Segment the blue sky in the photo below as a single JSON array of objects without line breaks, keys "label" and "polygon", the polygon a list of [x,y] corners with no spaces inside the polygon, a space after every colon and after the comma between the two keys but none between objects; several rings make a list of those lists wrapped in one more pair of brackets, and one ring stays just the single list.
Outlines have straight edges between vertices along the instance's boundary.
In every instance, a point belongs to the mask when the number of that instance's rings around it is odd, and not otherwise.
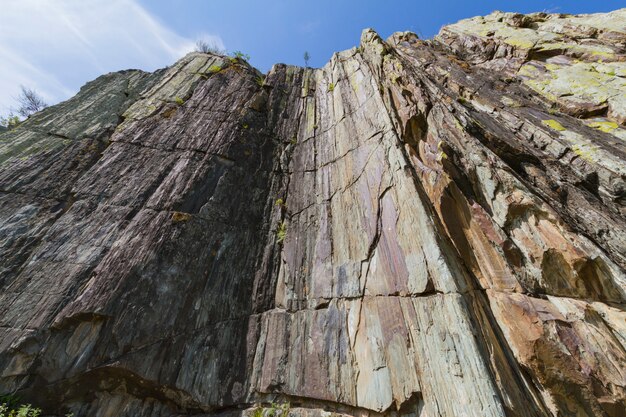
[{"label": "blue sky", "polygon": [[531,0],[519,1],[426,1],[320,0],[312,1],[290,0],[55,0],[0,0],[0,115],[7,113],[19,91],[19,84],[36,89],[52,104],[71,97],[86,82],[106,72],[132,68],[152,70],[169,65],[192,49],[196,39],[201,38],[229,51],[240,50],[251,56],[251,63],[264,72],[277,62],[302,65],[304,50],[311,54],[311,66],[323,66],[334,52],[356,46],[363,28],[373,27],[385,38],[395,31],[411,30],[426,38],[434,36],[442,26],[468,17],[487,14],[494,10],[525,12],[544,11],[559,13],[588,13],[609,11],[626,6],[626,0],[535,1]]},{"label": "blue sky", "polygon": [[[219,35],[229,49],[245,51],[250,54],[252,63],[265,72],[275,63],[280,62],[303,65],[302,55],[306,49],[310,52],[312,66],[323,66],[334,52],[357,45],[363,28],[372,27],[385,38],[397,31],[411,30],[426,38],[434,36],[443,25],[455,22],[464,18],[487,14],[495,10],[523,12],[548,11],[559,13],[588,13],[612,10],[626,6],[626,0],[540,1],[431,0],[427,1],[411,0],[379,1],[329,0],[304,1],[298,0],[230,1],[182,0],[156,1],[142,0],[144,7],[183,36],[193,37],[205,30]],[[190,19],[191,9],[196,16]]]}]

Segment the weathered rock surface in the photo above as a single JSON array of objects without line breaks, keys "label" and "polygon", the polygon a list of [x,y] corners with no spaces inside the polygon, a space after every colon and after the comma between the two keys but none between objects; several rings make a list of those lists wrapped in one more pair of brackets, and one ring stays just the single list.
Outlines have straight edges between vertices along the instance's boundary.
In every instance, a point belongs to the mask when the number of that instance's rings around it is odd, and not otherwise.
[{"label": "weathered rock surface", "polygon": [[396,33],[385,42],[372,30],[364,30],[360,46],[337,54],[321,70],[277,65],[265,77],[242,61],[206,54],[192,53],[171,67],[151,74],[135,71],[108,74],[86,85],[75,98],[35,115],[0,138],[0,392],[13,392],[53,413],[74,412],[76,416],[266,415],[559,416],[625,416],[626,394],[626,8],[609,14],[581,16],[497,13],[445,27],[433,41],[421,41],[412,33]]}]

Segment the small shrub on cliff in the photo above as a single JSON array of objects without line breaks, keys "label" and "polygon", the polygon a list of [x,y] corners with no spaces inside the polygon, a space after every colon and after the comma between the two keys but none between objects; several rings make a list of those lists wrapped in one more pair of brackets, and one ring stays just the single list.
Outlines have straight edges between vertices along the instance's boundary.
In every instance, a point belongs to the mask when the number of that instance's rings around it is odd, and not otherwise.
[{"label": "small shrub on cliff", "polygon": [[286,237],[287,230],[285,221],[282,221],[279,225],[276,232],[277,239],[277,243],[283,243]]},{"label": "small shrub on cliff", "polygon": [[214,74],[220,72],[222,69],[222,67],[218,65],[211,65],[208,70],[209,73]]},{"label": "small shrub on cliff", "polygon": [[30,404],[20,406],[15,408],[6,404],[5,402],[0,405],[0,417],[37,417],[41,415],[41,409],[32,407]]},{"label": "small shrub on cliff", "polygon": [[33,114],[45,109],[48,105],[40,95],[34,90],[20,85],[21,90],[19,95],[15,99],[18,104],[18,108],[12,108],[7,116],[0,116],[0,126],[10,130],[18,126],[22,122],[22,118],[27,118]]},{"label": "small shrub on cliff", "polygon": [[276,403],[272,403],[270,408],[269,409],[268,417],[287,417],[289,413],[290,408],[290,404],[288,403],[284,403],[280,404]]},{"label": "small shrub on cliff", "polygon": [[13,114],[9,114],[8,116],[4,117],[0,117],[0,126],[2,126],[10,130],[18,126],[21,122],[20,118],[17,116]]},{"label": "small shrub on cliff", "polygon": [[251,417],[288,417],[290,409],[290,403],[284,403],[281,404],[277,403],[271,403],[270,407],[263,407],[259,406],[252,411]]},{"label": "small shrub on cliff", "polygon": [[[23,405],[18,408],[14,409],[7,408],[4,404],[0,404],[0,417],[39,417],[43,411],[41,409],[32,407],[31,405]],[[74,417],[74,413],[67,413],[64,417]]]},{"label": "small shrub on cliff", "polygon": [[245,61],[249,61],[250,60],[250,56],[240,51],[235,51],[231,54],[233,58]]}]

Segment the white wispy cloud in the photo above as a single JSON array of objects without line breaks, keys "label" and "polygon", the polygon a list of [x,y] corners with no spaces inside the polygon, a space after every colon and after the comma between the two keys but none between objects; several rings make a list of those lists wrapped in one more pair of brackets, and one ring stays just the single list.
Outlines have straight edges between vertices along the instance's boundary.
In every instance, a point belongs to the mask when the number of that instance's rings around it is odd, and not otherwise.
[{"label": "white wispy cloud", "polygon": [[[19,93],[20,84],[35,89],[51,104],[71,97],[86,82],[106,72],[132,68],[153,70],[170,64],[194,48],[194,40],[178,35],[156,19],[134,0],[93,0],[87,1],[65,0],[0,0],[0,115],[5,114],[14,103],[14,99]],[[203,39],[223,49],[224,45],[220,37],[213,35],[203,35]]]}]

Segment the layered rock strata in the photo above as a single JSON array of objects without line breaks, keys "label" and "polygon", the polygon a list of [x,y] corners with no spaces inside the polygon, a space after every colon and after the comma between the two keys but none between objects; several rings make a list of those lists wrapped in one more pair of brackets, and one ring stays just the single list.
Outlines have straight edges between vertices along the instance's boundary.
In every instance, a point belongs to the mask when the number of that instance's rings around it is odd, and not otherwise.
[{"label": "layered rock strata", "polygon": [[129,71],[105,75],[86,85],[74,98],[36,114],[15,129],[0,134],[0,392],[12,392],[52,413],[107,416],[235,415],[313,416],[623,416],[626,408],[626,27],[626,9],[600,15],[494,14],[446,26],[434,40],[423,41],[411,33],[396,33],[385,42],[372,30],[364,30],[359,47],[337,54],[320,70],[275,64],[266,77],[239,59],[193,52],[171,67],[152,73]]}]

